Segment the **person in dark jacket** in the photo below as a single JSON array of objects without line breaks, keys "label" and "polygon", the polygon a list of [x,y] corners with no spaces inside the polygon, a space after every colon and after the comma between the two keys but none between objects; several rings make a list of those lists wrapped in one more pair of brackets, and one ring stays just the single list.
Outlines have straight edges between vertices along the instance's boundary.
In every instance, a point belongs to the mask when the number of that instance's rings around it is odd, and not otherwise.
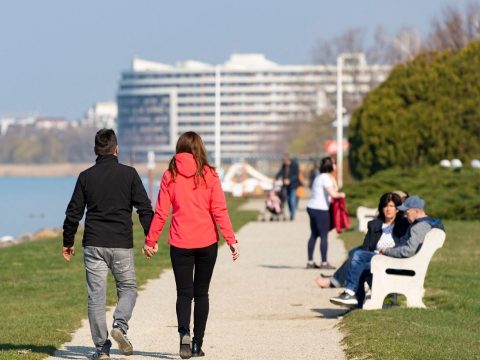
[{"label": "person in dark jacket", "polygon": [[360,279],[370,272],[371,259],[377,254],[381,254],[392,257],[401,258],[408,258],[414,255],[418,252],[422,245],[428,232],[433,228],[444,230],[444,227],[439,218],[434,219],[428,216],[425,212],[424,208],[425,204],[424,200],[417,196],[411,196],[405,200],[404,204],[397,207],[398,211],[404,211],[405,216],[410,224],[406,234],[393,246],[389,246],[389,244],[382,242],[383,236],[379,241],[375,252],[359,250],[354,253],[347,275],[346,288],[339,296],[330,298],[330,302],[337,305],[355,306],[362,305],[357,297],[357,293],[360,289],[361,285]]},{"label": "person in dark jacket", "polygon": [[302,185],[299,176],[299,167],[296,161],[291,159],[287,153],[284,156],[282,165],[275,177],[275,179],[282,179],[282,201],[286,199],[288,204],[290,215],[290,220],[294,220],[296,211],[298,198],[297,195],[297,188]]},{"label": "person in dark jacket", "polygon": [[349,251],[349,255],[347,259],[331,277],[320,276],[316,280],[317,285],[322,288],[335,287],[344,287],[346,284],[347,273],[354,253],[359,250],[363,250],[373,252],[376,250],[380,240],[385,231],[388,227],[384,225],[391,221],[391,217],[394,216],[393,227],[391,230],[391,234],[394,244],[397,244],[399,240],[406,232],[409,226],[408,220],[404,217],[402,212],[396,209],[402,202],[400,196],[393,192],[389,192],[382,195],[379,201],[378,208],[378,217],[368,223],[368,230],[366,234],[362,245],[354,248]]},{"label": "person in dark jacket", "polygon": [[137,295],[133,251],[132,208],[135,207],[145,234],[148,232],[153,215],[151,204],[139,175],[134,168],[119,164],[117,137],[112,129],[102,129],[96,133],[94,150],[97,157],[95,165],[81,173],[78,177],[73,194],[66,211],[66,216],[63,227],[63,257],[68,262],[75,253],[74,239],[79,223],[87,208],[82,244],[84,248],[84,259],[88,296],[88,315],[92,337],[96,350],[93,359],[109,359],[111,342],[108,338],[105,309],[107,279],[108,269],[112,272],[116,282],[118,301],[114,314],[113,328],[111,334],[118,344],[120,351],[125,355],[132,355],[133,347],[126,335],[128,330],[128,322],[131,317]]}]

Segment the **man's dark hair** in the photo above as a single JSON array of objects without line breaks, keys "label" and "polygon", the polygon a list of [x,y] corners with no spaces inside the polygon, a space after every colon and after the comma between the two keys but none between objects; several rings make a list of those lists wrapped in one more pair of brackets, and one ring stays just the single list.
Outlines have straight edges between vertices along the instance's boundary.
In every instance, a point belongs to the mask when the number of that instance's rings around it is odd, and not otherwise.
[{"label": "man's dark hair", "polygon": [[104,129],[99,130],[96,134],[95,139],[95,144],[94,151],[97,156],[106,155],[110,155],[114,154],[117,143],[117,138],[114,131],[111,129]]}]

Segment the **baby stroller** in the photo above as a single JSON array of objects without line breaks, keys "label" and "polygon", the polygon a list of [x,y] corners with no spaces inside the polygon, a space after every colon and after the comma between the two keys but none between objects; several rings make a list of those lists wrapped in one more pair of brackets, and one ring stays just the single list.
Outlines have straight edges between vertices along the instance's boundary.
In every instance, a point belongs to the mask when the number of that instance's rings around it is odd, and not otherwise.
[{"label": "baby stroller", "polygon": [[285,222],[287,219],[284,212],[284,206],[286,198],[285,193],[281,187],[280,189],[272,190],[268,193],[267,198],[265,201],[265,209],[261,216],[261,221],[266,221],[268,216],[270,221],[280,221],[282,218]]}]

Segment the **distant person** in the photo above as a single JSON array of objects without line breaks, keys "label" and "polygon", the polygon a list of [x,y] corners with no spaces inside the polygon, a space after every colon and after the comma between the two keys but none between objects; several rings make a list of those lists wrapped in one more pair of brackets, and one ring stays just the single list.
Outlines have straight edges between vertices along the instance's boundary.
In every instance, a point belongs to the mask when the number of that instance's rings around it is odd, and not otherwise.
[{"label": "distant person", "polygon": [[288,154],[285,154],[282,161],[282,165],[275,177],[275,179],[282,179],[282,191],[283,195],[282,198],[287,200],[288,205],[290,214],[290,220],[294,220],[296,212],[298,198],[297,197],[297,189],[301,184],[299,177],[299,167],[296,161],[291,159]]},{"label": "distant person", "polygon": [[[240,253],[227,209],[225,197],[215,168],[208,164],[205,148],[201,138],[196,132],[186,132],[179,137],[176,147],[176,154],[170,161],[168,170],[163,174],[154,217],[143,250],[147,257],[153,256],[158,250],[157,242],[172,207],[172,217],[169,234],[170,256],[175,278],[177,293],[176,309],[180,342],[179,354],[182,359],[204,356],[202,347],[209,310],[209,287],[217,256],[219,236],[217,230],[217,225],[229,246],[234,261],[238,259]],[[190,323],[191,315],[192,299],[194,299],[194,314],[193,341],[191,341]]]},{"label": "distant person", "polygon": [[373,252],[381,248],[392,247],[396,245],[400,238],[404,236],[409,226],[408,222],[401,211],[396,208],[402,204],[400,196],[392,192],[382,194],[378,204],[378,217],[368,222],[368,230],[366,234],[362,245],[354,248],[350,250],[348,258],[333,275],[328,277],[324,275],[316,279],[317,285],[322,288],[337,287],[344,287],[346,284],[346,279],[353,255],[359,250],[363,250]]},{"label": "distant person", "polygon": [[329,299],[333,303],[339,305],[354,306],[358,306],[358,301],[355,295],[359,289],[360,279],[365,272],[370,272],[371,260],[377,253],[396,258],[408,258],[416,254],[422,245],[427,234],[432,228],[438,228],[444,230],[444,226],[439,219],[433,219],[426,214],[424,208],[425,204],[424,200],[417,196],[411,196],[406,199],[403,205],[398,206],[397,209],[404,212],[406,217],[410,224],[406,234],[402,237],[394,247],[381,246],[376,252],[363,250],[359,250],[354,253],[352,259],[349,269],[346,282],[346,289],[339,296]]},{"label": "distant person", "polygon": [[[311,197],[307,204],[307,210],[310,220],[310,226],[311,234],[308,243],[308,256],[307,269],[321,268],[324,269],[336,269],[327,261],[328,239],[328,234],[330,227],[330,217],[329,210],[331,198],[345,198],[345,193],[338,191],[338,187],[335,179],[332,174],[335,169],[336,165],[331,157],[326,157],[321,160],[320,169],[320,173],[314,180],[311,192]],[[320,237],[320,244],[321,262],[320,266],[314,263],[313,258],[315,245],[318,237]]]},{"label": "distant person", "polygon": [[274,190],[271,190],[268,195],[267,199],[265,200],[266,210],[271,214],[270,221],[272,221],[281,214],[282,211],[281,206],[281,200],[280,198]]},{"label": "distant person", "polygon": [[316,176],[320,174],[320,169],[319,162],[316,160],[314,160],[312,165],[312,169],[310,170],[309,177],[309,185],[310,189],[312,188],[314,180],[315,180]]},{"label": "distant person", "polygon": [[79,174],[73,194],[66,211],[66,216],[63,227],[63,256],[68,262],[75,253],[74,239],[79,223],[87,209],[83,238],[84,258],[88,296],[88,315],[92,338],[96,348],[93,359],[109,359],[110,349],[112,344],[108,337],[105,308],[108,269],[113,274],[116,284],[118,301],[114,314],[111,335],[117,341],[121,354],[132,355],[133,347],[127,337],[128,325],[137,298],[136,279],[134,264],[132,224],[132,208],[136,207],[145,235],[148,232],[153,215],[151,204],[138,173],[134,168],[120,164],[118,160],[118,147],[116,135],[112,129],[102,129],[96,133],[94,151],[97,156],[96,164]]}]

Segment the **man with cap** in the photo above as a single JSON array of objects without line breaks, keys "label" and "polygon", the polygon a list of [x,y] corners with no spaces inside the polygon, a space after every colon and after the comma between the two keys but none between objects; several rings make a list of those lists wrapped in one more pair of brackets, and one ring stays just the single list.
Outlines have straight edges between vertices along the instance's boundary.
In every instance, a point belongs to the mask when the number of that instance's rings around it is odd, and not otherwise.
[{"label": "man with cap", "polygon": [[399,241],[397,245],[391,248],[383,248],[376,252],[372,252],[361,250],[355,252],[349,269],[345,291],[338,296],[330,299],[331,302],[338,305],[358,306],[358,302],[356,295],[362,274],[365,271],[370,272],[371,259],[378,253],[391,257],[402,258],[407,258],[416,254],[422,245],[426,235],[432,228],[438,228],[444,230],[444,227],[439,218],[434,219],[428,216],[424,211],[425,204],[424,200],[417,196],[411,196],[406,199],[403,205],[397,206],[398,210],[403,211],[406,217],[411,224],[407,232]]}]

